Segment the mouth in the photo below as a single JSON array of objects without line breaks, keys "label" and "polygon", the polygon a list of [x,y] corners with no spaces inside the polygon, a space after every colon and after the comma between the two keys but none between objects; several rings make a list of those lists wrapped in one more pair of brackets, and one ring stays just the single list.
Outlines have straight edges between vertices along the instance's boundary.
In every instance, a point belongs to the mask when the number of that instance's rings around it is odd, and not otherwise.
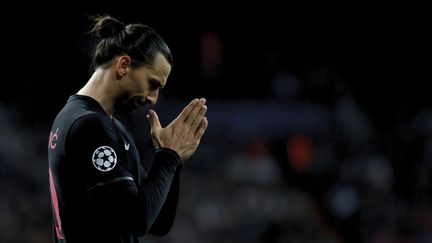
[{"label": "mouth", "polygon": [[134,96],[124,100],[123,101],[117,102],[117,108],[120,110],[133,113],[134,112],[135,112],[140,108],[146,105],[146,100],[139,96]]},{"label": "mouth", "polygon": [[147,105],[147,103],[145,99],[141,99],[137,100],[138,105],[137,103],[138,106],[143,106]]},{"label": "mouth", "polygon": [[132,111],[133,112],[137,111],[140,108],[146,105],[145,99],[144,101],[142,98],[143,97],[136,96],[134,97],[133,97],[126,102],[126,105],[129,106]]}]

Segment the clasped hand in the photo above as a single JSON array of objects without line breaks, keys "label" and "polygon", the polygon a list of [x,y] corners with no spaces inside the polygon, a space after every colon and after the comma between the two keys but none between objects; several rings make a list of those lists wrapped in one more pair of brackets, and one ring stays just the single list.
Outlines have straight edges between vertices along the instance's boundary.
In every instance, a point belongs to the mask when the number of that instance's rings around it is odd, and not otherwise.
[{"label": "clasped hand", "polygon": [[154,110],[149,110],[147,117],[149,119],[151,126],[151,131],[150,131],[153,143],[156,148],[168,148],[177,152],[183,162],[191,157],[197,148],[203,135],[206,130],[209,122],[205,116],[207,109],[205,98],[192,100],[182,111],[177,118],[172,121],[168,126],[164,127],[161,126],[158,116]]}]

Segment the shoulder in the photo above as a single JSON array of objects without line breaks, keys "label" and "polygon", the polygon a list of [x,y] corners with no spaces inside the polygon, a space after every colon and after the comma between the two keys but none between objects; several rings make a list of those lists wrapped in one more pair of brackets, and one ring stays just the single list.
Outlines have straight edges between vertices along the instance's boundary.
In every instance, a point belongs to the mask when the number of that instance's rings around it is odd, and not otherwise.
[{"label": "shoulder", "polygon": [[83,127],[90,126],[94,127],[99,126],[110,126],[112,123],[112,119],[107,116],[106,115],[94,112],[90,112],[92,113],[83,114],[82,116],[76,118],[73,124],[73,126],[85,126]]},{"label": "shoulder", "polygon": [[110,118],[103,114],[91,113],[80,117],[75,120],[71,127],[67,136],[66,142],[66,146],[70,149],[78,150],[82,153],[85,153],[87,149],[94,150],[94,149],[103,145],[105,146],[109,146],[112,148],[116,148],[120,146],[121,142],[121,137],[118,132],[118,131]]},{"label": "shoulder", "polygon": [[95,113],[89,113],[76,118],[71,127],[71,129],[70,133],[74,134],[77,133],[89,133],[102,132],[113,132],[114,129],[112,120],[110,118],[103,114]]}]

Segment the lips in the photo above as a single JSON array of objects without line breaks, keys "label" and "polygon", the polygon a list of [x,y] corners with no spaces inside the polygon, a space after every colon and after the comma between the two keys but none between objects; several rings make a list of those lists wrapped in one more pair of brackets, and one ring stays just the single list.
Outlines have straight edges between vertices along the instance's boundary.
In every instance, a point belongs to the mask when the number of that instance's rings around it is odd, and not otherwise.
[{"label": "lips", "polygon": [[121,100],[120,98],[117,103],[116,101],[116,109],[119,110],[126,112],[134,112],[138,110],[141,107],[147,104],[147,103],[146,99],[141,96],[135,96],[127,98],[126,96],[123,96]]},{"label": "lips", "polygon": [[133,112],[137,110],[141,107],[146,105],[146,100],[139,96],[135,96],[128,100],[125,104],[127,106],[128,110]]}]

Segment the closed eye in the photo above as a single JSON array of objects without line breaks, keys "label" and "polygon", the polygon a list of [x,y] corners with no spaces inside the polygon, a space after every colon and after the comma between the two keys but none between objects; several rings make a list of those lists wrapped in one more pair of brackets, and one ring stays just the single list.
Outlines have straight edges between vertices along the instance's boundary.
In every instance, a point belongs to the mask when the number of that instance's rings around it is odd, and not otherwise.
[{"label": "closed eye", "polygon": [[151,78],[149,80],[150,85],[150,89],[153,90],[162,89],[163,87],[161,83],[158,80]]}]

